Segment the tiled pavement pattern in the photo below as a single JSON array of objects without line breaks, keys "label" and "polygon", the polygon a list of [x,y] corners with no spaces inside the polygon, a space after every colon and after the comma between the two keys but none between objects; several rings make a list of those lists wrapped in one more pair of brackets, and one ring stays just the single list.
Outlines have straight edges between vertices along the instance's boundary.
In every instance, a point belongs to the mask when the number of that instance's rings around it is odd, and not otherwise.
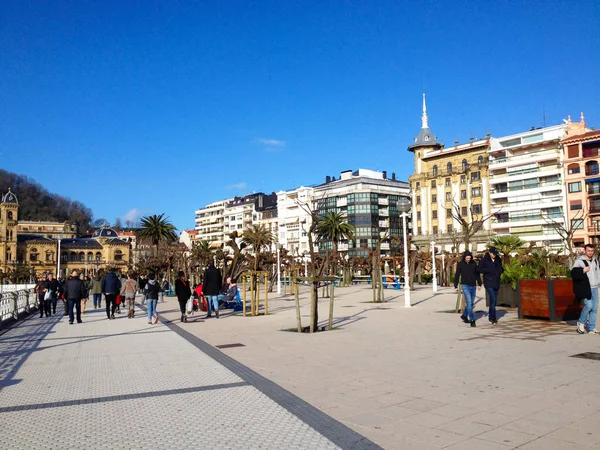
[{"label": "tiled pavement pattern", "polygon": [[[248,382],[163,324],[149,326],[140,311],[132,321],[122,316],[117,320],[107,321],[103,311],[88,310],[83,324],[69,325],[61,315],[42,320],[36,316],[24,321],[0,336],[0,449],[70,448],[145,449],[209,448],[214,449],[331,449],[339,447],[293,413],[293,397],[287,398],[284,391],[276,386],[269,389],[280,397],[274,400]],[[335,423],[327,432],[339,442],[344,442],[345,426]],[[298,401],[305,417],[317,411]],[[355,448],[378,448],[365,439],[363,446],[358,438]],[[281,406],[289,401],[289,408]],[[248,379],[248,370],[243,376]]]}]

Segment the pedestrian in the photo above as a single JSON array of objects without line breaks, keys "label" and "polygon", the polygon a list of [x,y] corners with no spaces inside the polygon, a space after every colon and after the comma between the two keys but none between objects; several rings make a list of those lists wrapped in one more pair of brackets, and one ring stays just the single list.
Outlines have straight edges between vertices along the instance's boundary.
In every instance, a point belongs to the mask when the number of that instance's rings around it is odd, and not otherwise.
[{"label": "pedestrian", "polygon": [[219,318],[218,299],[218,295],[222,286],[222,279],[220,271],[215,267],[214,262],[210,262],[209,265],[205,271],[203,281],[203,293],[206,297],[207,301],[207,309],[208,311],[207,318],[211,317],[211,306],[214,311],[217,319]]},{"label": "pedestrian", "polygon": [[121,284],[120,280],[115,273],[114,269],[109,269],[109,271],[102,280],[101,285],[101,290],[105,297],[106,308],[106,312],[108,319],[115,319],[115,311],[117,307],[116,302],[116,298],[119,293],[121,288]]},{"label": "pedestrian", "polygon": [[95,309],[101,308],[102,292],[102,274],[98,273],[92,278],[90,287],[91,293],[93,297],[93,304]]},{"label": "pedestrian", "polygon": [[138,281],[139,289],[140,293],[144,293],[146,284],[147,284],[147,279],[142,275],[141,274]]},{"label": "pedestrian", "polygon": [[175,293],[177,297],[180,308],[181,314],[180,322],[187,322],[187,314],[186,307],[187,303],[191,297],[191,291],[189,281],[185,279],[185,274],[183,271],[179,271],[177,280],[175,282]]},{"label": "pedestrian", "polygon": [[52,273],[47,274],[49,288],[50,296],[50,304],[52,311],[52,315],[56,314],[56,309],[58,298],[61,292],[61,286],[58,280],[53,277]]},{"label": "pedestrian", "polygon": [[462,260],[457,265],[456,272],[454,278],[454,287],[458,292],[458,284],[460,282],[465,299],[466,306],[460,318],[466,323],[470,323],[471,327],[476,327],[476,324],[473,312],[474,301],[476,293],[476,289],[481,290],[482,281],[481,280],[480,275],[477,271],[477,265],[473,259],[472,253],[467,249],[463,254]]},{"label": "pedestrian", "polygon": [[73,309],[75,306],[77,323],[82,323],[81,314],[81,309],[82,301],[85,297],[86,293],[84,283],[78,276],[77,270],[73,270],[70,277],[64,284],[64,296],[67,302],[69,317],[69,324],[73,324],[75,319]]},{"label": "pedestrian", "polygon": [[48,293],[49,289],[49,284],[47,280],[46,274],[43,274],[38,280],[36,288],[38,299],[40,315],[40,318],[43,318],[45,313],[46,318],[50,316],[50,301],[46,294]]},{"label": "pedestrian", "polygon": [[166,277],[164,277],[161,286],[161,301],[163,302],[165,301],[164,298],[165,295],[168,295],[170,288],[170,284]]},{"label": "pedestrian", "polygon": [[598,286],[600,279],[600,270],[598,260],[594,257],[595,247],[591,244],[585,244],[584,255],[579,256],[574,262],[572,271],[573,285],[575,294],[578,299],[583,299],[584,305],[579,319],[577,322],[577,332],[581,334],[587,333],[590,334],[600,334],[600,332],[595,328],[598,308]]},{"label": "pedestrian", "polygon": [[128,309],[128,318],[133,318],[135,310],[135,297],[137,288],[137,284],[131,273],[127,273],[127,278],[122,288],[121,294],[125,299]]},{"label": "pedestrian", "polygon": [[154,273],[150,273],[146,284],[144,292],[146,297],[146,301],[148,318],[148,324],[156,324],[158,321],[157,309],[157,305],[160,289],[160,284],[156,281]]},{"label": "pedestrian", "polygon": [[498,251],[495,247],[489,247],[488,251],[484,256],[477,267],[478,272],[483,275],[483,283],[489,298],[489,306],[488,319],[494,326],[497,325],[496,305],[498,293],[500,285],[500,277],[504,270]]},{"label": "pedestrian", "polygon": [[81,315],[85,315],[86,306],[88,297],[89,297],[89,282],[88,280],[86,284],[86,278],[85,276],[82,272],[80,275],[80,280],[83,282],[85,291],[86,293],[85,297],[81,299]]}]

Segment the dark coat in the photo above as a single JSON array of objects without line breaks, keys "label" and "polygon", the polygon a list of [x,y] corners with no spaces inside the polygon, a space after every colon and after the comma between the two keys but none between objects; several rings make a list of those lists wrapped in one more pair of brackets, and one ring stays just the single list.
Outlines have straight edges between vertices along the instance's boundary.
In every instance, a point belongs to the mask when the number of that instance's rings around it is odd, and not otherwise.
[{"label": "dark coat", "polygon": [[222,280],[220,271],[216,267],[212,266],[212,267],[207,268],[204,274],[203,285],[203,295],[208,296],[217,296],[220,292],[222,285]]},{"label": "dark coat", "polygon": [[77,277],[71,277],[65,282],[63,287],[64,297],[67,300],[79,301],[80,300],[86,298],[86,291],[85,287],[84,282]]},{"label": "dark coat", "polygon": [[477,263],[472,259],[468,264],[464,259],[458,263],[456,273],[454,277],[454,287],[457,288],[459,283],[459,279],[462,285],[471,286],[480,285],[482,284],[480,275],[477,269]]},{"label": "dark coat", "polygon": [[175,282],[175,293],[179,301],[184,300],[188,301],[187,300],[191,297],[191,290],[189,285],[189,281],[182,281],[181,279],[177,279]]},{"label": "dark coat", "polygon": [[500,277],[504,270],[502,265],[502,261],[498,255],[493,262],[488,252],[482,259],[477,267],[478,272],[483,275],[483,283],[486,288],[499,289],[500,285]]},{"label": "dark coat", "polygon": [[575,267],[571,270],[571,274],[573,285],[573,291],[577,300],[584,299],[588,299],[592,298],[592,294],[589,279],[583,268],[579,267]]},{"label": "dark coat", "polygon": [[51,292],[51,296],[54,298],[58,298],[58,297],[60,293],[61,286],[57,279],[53,278],[54,279],[48,281],[49,288]]},{"label": "dark coat", "polygon": [[119,294],[121,289],[121,281],[114,272],[108,272],[103,278],[101,283],[102,289],[102,293],[107,294]]}]

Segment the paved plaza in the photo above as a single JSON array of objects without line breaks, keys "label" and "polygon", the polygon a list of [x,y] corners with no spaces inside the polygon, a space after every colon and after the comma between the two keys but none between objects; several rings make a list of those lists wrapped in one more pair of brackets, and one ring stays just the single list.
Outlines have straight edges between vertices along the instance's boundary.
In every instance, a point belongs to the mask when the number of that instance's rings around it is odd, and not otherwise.
[{"label": "paved plaza", "polygon": [[[452,311],[456,298],[453,290],[443,288],[434,296],[430,287],[419,287],[413,294],[413,308],[405,309],[402,291],[387,290],[385,304],[372,304],[369,286],[336,289],[335,331],[311,335],[286,332],[296,324],[293,296],[270,297],[270,315],[246,318],[226,312],[217,320],[197,313],[181,324],[176,301],[170,298],[157,306],[162,322],[150,327],[141,309],[132,321],[123,316],[108,322],[103,311],[88,310],[83,324],[71,325],[61,315],[46,320],[33,316],[0,335],[0,448],[274,448],[491,449],[600,449],[600,361],[571,357],[586,352],[600,352],[600,336],[577,335],[572,324],[517,320],[515,310],[500,311],[498,327],[492,327],[485,319],[483,301],[477,303],[478,328],[462,324]],[[302,320],[308,325],[307,290],[302,288]],[[320,303],[321,319],[326,322],[327,298]]]}]

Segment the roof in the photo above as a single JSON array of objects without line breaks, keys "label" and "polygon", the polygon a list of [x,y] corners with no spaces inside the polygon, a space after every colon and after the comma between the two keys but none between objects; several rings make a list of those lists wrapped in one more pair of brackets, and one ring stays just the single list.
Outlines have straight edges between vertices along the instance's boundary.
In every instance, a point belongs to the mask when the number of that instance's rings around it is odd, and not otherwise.
[{"label": "roof", "polygon": [[428,125],[428,118],[426,110],[426,103],[425,94],[423,94],[423,105],[422,122],[422,126],[419,135],[415,137],[414,144],[408,147],[408,151],[413,151],[417,148],[422,146],[440,148],[444,145],[437,142],[436,138],[431,131]]},{"label": "roof", "polygon": [[104,237],[111,238],[116,237],[118,236],[116,231],[110,228],[102,228],[95,230],[92,236],[93,238]]},{"label": "roof", "polygon": [[18,234],[17,237],[17,242],[23,243],[26,242],[32,241],[49,243],[56,242],[54,239],[48,238],[42,235],[30,234]]},{"label": "roof", "polygon": [[73,238],[69,239],[61,239],[61,248],[81,248],[98,249],[102,249],[103,247],[96,239],[92,238]]},{"label": "roof", "polygon": [[19,205],[18,204],[18,200],[16,196],[9,188],[7,193],[2,196],[1,203],[10,203]]},{"label": "roof", "polygon": [[593,130],[582,134],[567,136],[560,142],[565,143],[574,142],[591,141],[595,140],[600,139],[600,130]]}]

